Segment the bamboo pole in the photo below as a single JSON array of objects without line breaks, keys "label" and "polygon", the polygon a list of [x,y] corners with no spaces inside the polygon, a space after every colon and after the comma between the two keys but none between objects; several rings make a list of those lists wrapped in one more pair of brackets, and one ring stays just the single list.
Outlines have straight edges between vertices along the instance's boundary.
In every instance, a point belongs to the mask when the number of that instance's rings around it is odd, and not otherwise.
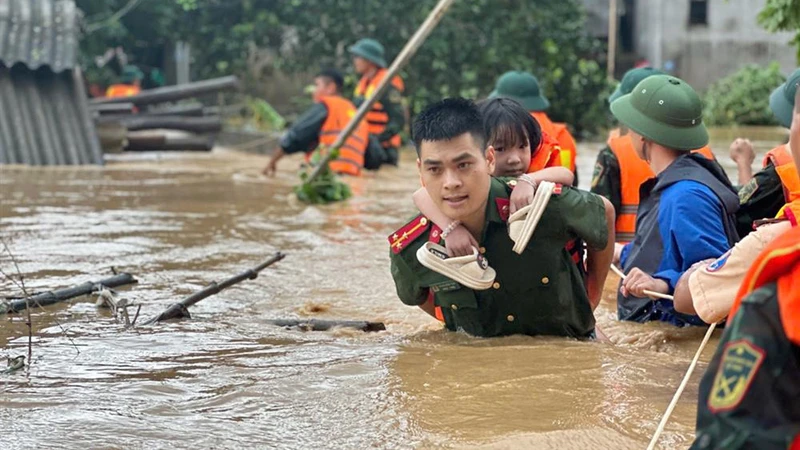
[{"label": "bamboo pole", "polygon": [[614,80],[616,58],[618,27],[618,19],[617,0],[610,0],[609,7],[608,41],[608,46],[607,75],[610,80]]},{"label": "bamboo pole", "polygon": [[346,140],[364,118],[372,106],[384,93],[394,77],[416,52],[439,22],[447,10],[455,0],[440,0],[419,28],[394,60],[388,69],[386,74],[372,95],[362,103],[356,114],[338,136],[326,155],[304,183],[311,183],[321,174],[331,160],[331,152],[341,147]]},{"label": "bamboo pole", "polygon": [[285,258],[285,254],[278,252],[270,258],[254,268],[245,271],[220,283],[213,282],[209,285],[201,290],[187,297],[180,302],[170,305],[164,312],[145,323],[147,325],[176,318],[189,317],[188,308],[193,305],[206,298],[216,294],[227,288],[239,283],[247,279],[255,279],[261,271],[275,263]]}]

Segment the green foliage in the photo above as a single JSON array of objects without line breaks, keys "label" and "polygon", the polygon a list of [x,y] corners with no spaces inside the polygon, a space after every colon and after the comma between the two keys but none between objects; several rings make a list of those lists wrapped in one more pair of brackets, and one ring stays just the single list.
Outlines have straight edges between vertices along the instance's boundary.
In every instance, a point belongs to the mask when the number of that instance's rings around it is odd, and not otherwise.
[{"label": "green foliage", "polygon": [[766,4],[758,15],[758,21],[766,30],[771,32],[786,31],[794,32],[795,36],[791,42],[797,49],[797,60],[800,65],[800,0],[767,0]]},{"label": "green foliage", "polygon": [[[342,201],[352,197],[352,192],[349,186],[340,180],[326,165],[318,177],[310,182],[309,181],[310,176],[308,172],[300,172],[301,184],[295,187],[294,190],[297,196],[301,201],[312,204],[324,204]],[[312,158],[312,164],[319,164],[324,150],[321,146],[315,153]],[[334,150],[331,155],[331,159],[338,157],[338,150]]]},{"label": "green foliage", "polygon": [[252,123],[258,130],[273,131],[283,130],[286,124],[286,120],[266,101],[262,99],[250,98],[247,101],[248,108],[252,117]]},{"label": "green foliage", "polygon": [[716,82],[709,87],[704,99],[705,107],[703,115],[707,125],[773,125],[778,124],[769,106],[769,96],[774,89],[785,81],[778,64],[774,63],[765,68],[754,65],[750,65]]},{"label": "green foliage", "polygon": [[[162,0],[143,2],[116,24],[86,36],[82,45],[87,55],[100,55],[110,46],[121,45],[140,60],[156,61],[164,44],[180,40],[189,41],[193,50],[192,78],[199,79],[234,73],[245,79],[245,85],[256,87],[272,74],[308,74],[325,67],[336,67],[352,72],[347,47],[362,37],[377,37],[385,46],[390,60],[398,53],[435,5],[436,0],[404,0],[392,2],[373,0]],[[569,122],[578,132],[590,132],[607,121],[605,99],[610,90],[603,69],[595,60],[604,57],[603,44],[587,37],[584,32],[585,16],[581,0],[472,0],[456,2],[401,74],[406,81],[410,111],[416,114],[429,103],[445,96],[461,95],[476,98],[484,97],[490,92],[497,77],[507,70],[527,70],[536,74],[552,104],[549,114],[556,120]],[[76,0],[90,19],[108,17],[123,6],[127,0]]]}]

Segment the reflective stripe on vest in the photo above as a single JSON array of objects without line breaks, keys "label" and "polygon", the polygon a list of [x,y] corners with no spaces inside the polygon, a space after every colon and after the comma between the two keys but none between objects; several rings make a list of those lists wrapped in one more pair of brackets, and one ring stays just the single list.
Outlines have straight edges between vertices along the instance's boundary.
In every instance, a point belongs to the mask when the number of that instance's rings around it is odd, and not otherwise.
[{"label": "reflective stripe on vest", "polygon": [[[367,125],[369,134],[378,135],[384,132],[389,121],[389,118],[384,107],[380,102],[376,101],[372,106],[366,117],[365,121]],[[386,69],[379,69],[371,80],[366,77],[361,78],[355,90],[355,96],[367,99],[371,96],[386,74]],[[391,81],[391,85],[397,89],[401,94],[404,90],[404,84],[402,80],[399,76],[395,76]],[[389,141],[382,143],[384,147],[393,146],[398,147],[401,143],[399,135],[394,135]]]},{"label": "reflective stripe on vest", "polygon": [[[345,141],[339,151],[339,157],[329,163],[330,169],[337,173],[359,175],[364,165],[364,157],[368,142],[368,133],[366,125],[362,121]],[[326,146],[334,144],[339,134],[347,125],[356,112],[354,105],[349,101],[341,97],[335,96],[324,96],[318,100],[326,106],[328,114],[326,119],[322,126],[319,137],[319,144]]]},{"label": "reflective stripe on vest", "polygon": [[561,150],[556,141],[543,132],[539,147],[533,152],[527,173],[533,173],[548,167],[560,167],[561,163],[560,154]]},{"label": "reflective stripe on vest", "polygon": [[639,187],[645,181],[656,176],[649,165],[637,155],[629,134],[610,139],[607,144],[617,159],[620,169],[621,208],[616,213],[616,221],[615,226],[617,242],[626,243],[633,240],[636,227],[636,220],[639,204]]}]

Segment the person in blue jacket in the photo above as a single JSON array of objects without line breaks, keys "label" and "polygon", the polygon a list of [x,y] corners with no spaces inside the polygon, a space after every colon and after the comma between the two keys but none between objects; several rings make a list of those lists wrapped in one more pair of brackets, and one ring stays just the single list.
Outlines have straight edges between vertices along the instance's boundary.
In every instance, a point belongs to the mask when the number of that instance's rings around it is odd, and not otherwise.
[{"label": "person in blue jacket", "polygon": [[630,244],[618,247],[615,257],[627,275],[622,281],[618,296],[618,315],[620,319],[642,322],[654,320],[668,322],[678,326],[703,324],[699,317],[677,313],[671,300],[648,298],[644,290],[671,295],[681,275],[697,262],[720,257],[738,241],[735,216],[739,204],[738,197],[727,176],[717,165],[690,151],[708,145],[708,134],[701,117],[702,104],[696,92],[682,80],[668,75],[655,75],[642,80],[631,93],[611,103],[612,112],[618,120],[629,128],[634,147],[639,157],[648,162],[656,175],[640,185],[640,203],[637,216],[635,238]]}]

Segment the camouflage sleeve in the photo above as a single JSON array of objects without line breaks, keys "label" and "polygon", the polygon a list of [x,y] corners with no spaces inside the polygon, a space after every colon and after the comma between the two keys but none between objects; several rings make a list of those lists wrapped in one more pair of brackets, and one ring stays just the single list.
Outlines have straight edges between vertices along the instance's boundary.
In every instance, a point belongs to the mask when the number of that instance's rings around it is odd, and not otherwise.
[{"label": "camouflage sleeve", "polygon": [[402,131],[405,125],[405,115],[402,103],[402,94],[395,87],[390,85],[386,93],[381,100],[388,117],[388,122],[384,131],[378,137],[379,141],[383,142],[388,140]]},{"label": "camouflage sleeve", "polygon": [[607,145],[599,153],[595,164],[591,188],[592,193],[603,196],[609,200],[618,213],[621,209],[622,202],[621,197],[621,187],[619,162],[614,154]]},{"label": "camouflage sleeve", "polygon": [[740,207],[737,213],[737,230],[741,239],[753,231],[753,222],[757,220],[774,217],[785,203],[782,184],[774,166],[770,163],[767,167],[756,173],[749,183],[742,187],[739,191]]}]

